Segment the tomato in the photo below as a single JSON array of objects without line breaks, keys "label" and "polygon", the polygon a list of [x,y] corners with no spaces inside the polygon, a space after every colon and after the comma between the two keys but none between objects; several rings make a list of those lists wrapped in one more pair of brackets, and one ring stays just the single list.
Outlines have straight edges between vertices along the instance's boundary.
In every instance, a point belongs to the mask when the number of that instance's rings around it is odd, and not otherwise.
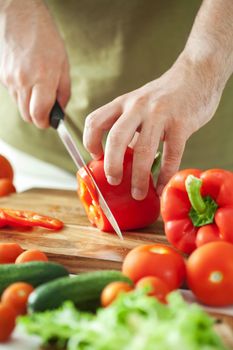
[{"label": "tomato", "polygon": [[16,264],[23,263],[31,261],[48,261],[48,259],[46,255],[41,251],[33,249],[31,249],[26,251],[25,251],[17,257],[17,258],[15,262]]},{"label": "tomato", "polygon": [[120,293],[125,293],[133,290],[133,287],[128,284],[129,283],[117,281],[109,284],[104,288],[101,294],[101,304],[104,308],[105,307],[111,304],[117,297]]},{"label": "tomato", "polygon": [[0,303],[0,342],[4,342],[7,341],[15,327],[15,324],[16,314],[13,308],[9,305],[2,303]]},{"label": "tomato", "polygon": [[136,285],[136,288],[143,288],[148,287],[150,288],[148,294],[149,296],[153,296],[161,302],[164,303],[166,303],[166,297],[169,293],[170,292],[168,287],[165,282],[164,282],[160,279],[154,276],[147,276],[149,277],[145,277],[139,280]]},{"label": "tomato", "polygon": [[27,301],[29,296],[32,292],[35,289],[30,284],[22,282],[16,282],[7,287],[4,291],[1,298],[1,301],[5,304],[9,305],[14,308],[15,311],[17,315],[21,315],[26,313],[27,309]]},{"label": "tomato", "polygon": [[0,155],[0,179],[4,179],[6,178],[12,181],[13,181],[13,175],[14,177],[13,169],[9,161],[2,155]]},{"label": "tomato", "polygon": [[16,190],[11,180],[6,178],[4,179],[0,179],[0,197],[6,196],[12,193],[16,192]]},{"label": "tomato", "polygon": [[122,272],[136,283],[140,279],[144,277],[151,276],[155,276],[159,278],[166,283],[170,290],[178,289],[182,284],[185,278],[185,265],[183,257],[177,252],[172,248],[162,244],[152,244],[150,245],[143,245],[135,248],[128,253],[124,260],[122,268]]},{"label": "tomato", "polygon": [[209,243],[208,243],[195,250],[187,260],[187,282],[189,287],[200,301],[206,305],[215,306],[224,306],[233,304],[233,244],[222,241],[218,241]]},{"label": "tomato", "polygon": [[0,243],[0,264],[10,263],[14,263],[17,257],[22,253],[23,253],[23,250],[19,244],[15,243]]}]

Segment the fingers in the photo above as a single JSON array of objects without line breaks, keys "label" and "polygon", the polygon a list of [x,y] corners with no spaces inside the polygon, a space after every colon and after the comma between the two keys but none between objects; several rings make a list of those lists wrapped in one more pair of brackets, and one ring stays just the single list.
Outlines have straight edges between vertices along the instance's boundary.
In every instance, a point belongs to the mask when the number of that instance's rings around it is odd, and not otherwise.
[{"label": "fingers", "polygon": [[70,98],[71,92],[71,84],[69,70],[69,64],[67,59],[64,64],[64,68],[61,74],[57,92],[57,99],[63,109],[65,108]]},{"label": "fingers", "polygon": [[157,183],[157,192],[160,196],[164,187],[172,176],[178,171],[183,153],[185,148],[186,138],[184,132],[179,132],[174,129],[165,135],[162,158],[161,167],[159,177]]},{"label": "fingers", "polygon": [[111,129],[108,135],[105,150],[104,164],[104,168],[107,179],[109,183],[113,185],[117,185],[121,182],[122,178],[123,168],[123,161],[126,149],[129,144],[133,138],[136,131],[141,122],[141,116],[133,110],[122,115],[116,122]]},{"label": "fingers", "polygon": [[91,154],[93,158],[97,159],[101,157],[103,153],[102,140],[105,131],[109,130],[114,123],[120,116],[122,111],[121,105],[117,101],[113,101],[108,104],[98,109],[94,112],[88,115],[86,119],[85,124],[83,138],[83,143],[85,147]]},{"label": "fingers", "polygon": [[132,186],[132,197],[137,200],[143,200],[146,196],[148,191],[150,174],[152,165],[156,154],[160,139],[163,128],[162,123],[158,120],[156,124],[152,124],[149,120],[143,124],[137,141],[134,147],[134,153],[133,162],[131,186]]},{"label": "fingers", "polygon": [[23,88],[18,91],[17,100],[20,113],[23,119],[27,122],[32,122],[32,120],[29,111],[29,107],[31,95],[31,89],[23,89]]},{"label": "fingers", "polygon": [[49,125],[49,115],[55,101],[56,95],[56,94],[55,90],[48,86],[44,84],[37,84],[33,87],[29,106],[29,112],[33,122],[38,128],[47,128]]}]

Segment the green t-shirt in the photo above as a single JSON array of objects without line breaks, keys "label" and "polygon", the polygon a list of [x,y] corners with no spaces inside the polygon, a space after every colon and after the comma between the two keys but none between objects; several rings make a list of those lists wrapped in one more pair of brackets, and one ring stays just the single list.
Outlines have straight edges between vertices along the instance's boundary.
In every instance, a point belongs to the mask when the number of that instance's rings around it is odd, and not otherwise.
[{"label": "green t-shirt", "polygon": [[[86,0],[47,0],[46,3],[65,40],[71,67],[72,96],[66,110],[73,123],[73,129],[77,137],[76,139],[85,157],[89,157],[82,145],[82,135],[85,117],[92,111],[122,94],[133,90],[158,77],[171,66],[183,48],[190,31],[201,1],[193,0]],[[233,101],[232,97],[233,79],[228,84],[221,102],[214,119],[193,135],[187,143],[182,162],[182,167],[196,167],[200,168],[221,167],[233,170],[233,159],[231,155],[233,140],[231,136]],[[16,105],[12,102],[5,89],[0,87],[0,138],[17,148],[48,162],[55,164],[70,171],[75,171],[75,167],[54,130],[39,130],[34,126],[23,122],[18,113]]]}]

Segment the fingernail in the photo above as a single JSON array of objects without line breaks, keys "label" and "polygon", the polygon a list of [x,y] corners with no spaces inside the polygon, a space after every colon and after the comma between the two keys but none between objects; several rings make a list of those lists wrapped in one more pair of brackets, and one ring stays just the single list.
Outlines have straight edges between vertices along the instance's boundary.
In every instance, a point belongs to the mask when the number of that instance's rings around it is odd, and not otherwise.
[{"label": "fingernail", "polygon": [[107,176],[107,180],[109,184],[114,185],[119,185],[120,182],[118,178],[110,176]]},{"label": "fingernail", "polygon": [[145,196],[144,192],[137,188],[133,188],[132,191],[132,197],[137,200],[142,200],[146,197]]},{"label": "fingernail", "polygon": [[164,185],[159,185],[156,189],[157,194],[160,196],[161,196],[164,188]]}]

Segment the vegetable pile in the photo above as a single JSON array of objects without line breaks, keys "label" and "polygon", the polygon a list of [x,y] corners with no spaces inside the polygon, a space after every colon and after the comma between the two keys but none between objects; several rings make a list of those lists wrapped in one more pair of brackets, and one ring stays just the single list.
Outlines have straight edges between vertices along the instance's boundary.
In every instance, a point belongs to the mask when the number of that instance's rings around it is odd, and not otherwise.
[{"label": "vegetable pile", "polygon": [[56,345],[57,349],[67,346],[67,350],[88,350],[92,349],[99,350],[155,350],[172,350],[176,349],[183,350],[223,350],[225,348],[220,339],[213,330],[213,320],[196,305],[188,305],[183,301],[181,296],[176,291],[169,295],[169,304],[166,306],[160,303],[153,298],[147,297],[141,289],[127,294],[123,294],[112,304],[107,308],[98,310],[96,314],[83,313],[75,309],[71,302],[67,302],[57,310],[34,314],[20,318],[19,322],[29,333],[39,335],[45,345],[51,344]]}]

